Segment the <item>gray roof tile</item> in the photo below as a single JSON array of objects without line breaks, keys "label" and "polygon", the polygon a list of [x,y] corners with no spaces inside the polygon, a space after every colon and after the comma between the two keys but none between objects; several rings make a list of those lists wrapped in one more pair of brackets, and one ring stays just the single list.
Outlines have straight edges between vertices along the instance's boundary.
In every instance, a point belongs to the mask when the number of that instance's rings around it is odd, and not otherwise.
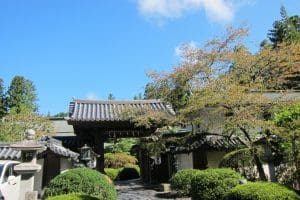
[{"label": "gray roof tile", "polygon": [[175,113],[171,106],[165,102],[156,99],[148,100],[142,100],[120,101],[110,100],[102,101],[104,100],[99,101],[91,100],[82,100],[74,99],[69,106],[69,117],[70,117],[69,121],[123,121],[122,116],[122,112],[124,112],[126,108],[132,108],[141,109],[147,107],[151,108],[153,110],[162,111],[166,112],[171,115],[175,115]]},{"label": "gray roof tile", "polygon": [[11,148],[8,146],[6,147],[0,147],[0,159],[3,160],[19,160],[21,157],[21,151],[15,150]]}]

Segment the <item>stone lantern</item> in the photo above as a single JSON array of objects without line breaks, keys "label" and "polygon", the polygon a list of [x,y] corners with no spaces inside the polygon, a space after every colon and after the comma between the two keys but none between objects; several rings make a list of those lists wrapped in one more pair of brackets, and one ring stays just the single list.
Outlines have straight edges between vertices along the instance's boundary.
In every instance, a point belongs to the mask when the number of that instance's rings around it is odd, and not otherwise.
[{"label": "stone lantern", "polygon": [[41,170],[41,165],[37,164],[37,154],[45,150],[46,150],[46,148],[35,140],[35,131],[31,129],[27,130],[26,131],[26,135],[25,140],[19,142],[11,145],[12,148],[16,150],[21,151],[21,162],[20,164],[15,166],[14,170],[16,173],[21,175],[21,187],[20,194],[21,200],[33,199],[37,199],[37,194],[36,190],[34,193],[34,174],[39,171]]}]

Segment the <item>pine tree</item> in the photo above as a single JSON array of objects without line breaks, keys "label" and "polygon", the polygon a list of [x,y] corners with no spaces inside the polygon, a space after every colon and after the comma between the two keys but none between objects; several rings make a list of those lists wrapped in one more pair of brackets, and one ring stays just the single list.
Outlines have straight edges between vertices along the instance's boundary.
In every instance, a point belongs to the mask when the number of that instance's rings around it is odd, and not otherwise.
[{"label": "pine tree", "polygon": [[115,100],[115,98],[113,94],[111,93],[109,93],[108,98],[108,100]]},{"label": "pine tree", "polygon": [[7,92],[8,97],[7,100],[8,107],[12,112],[12,110],[17,113],[20,113],[24,111],[35,112],[37,111],[37,103],[36,105],[37,97],[36,90],[34,85],[33,82],[21,76],[15,76],[12,81],[10,86]]}]

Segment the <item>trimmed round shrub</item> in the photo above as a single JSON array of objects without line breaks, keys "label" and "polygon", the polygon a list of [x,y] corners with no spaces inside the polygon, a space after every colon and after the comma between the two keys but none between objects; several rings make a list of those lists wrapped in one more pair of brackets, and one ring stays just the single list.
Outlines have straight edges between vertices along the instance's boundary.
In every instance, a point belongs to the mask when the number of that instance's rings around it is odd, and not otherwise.
[{"label": "trimmed round shrub", "polygon": [[190,196],[191,185],[191,181],[194,176],[196,176],[197,173],[201,173],[201,171],[196,169],[184,169],[186,170],[181,170],[176,173],[176,174],[172,176],[169,182],[170,182],[172,189],[176,190],[178,192],[178,196],[182,197],[186,196]]},{"label": "trimmed round shrub", "polygon": [[226,195],[225,200],[300,200],[300,197],[293,191],[287,188],[286,187],[276,183],[266,182],[249,182],[249,183],[241,185],[239,185],[234,188]]},{"label": "trimmed round shrub", "polygon": [[110,179],[114,181],[117,180],[118,177],[120,172],[122,169],[122,168],[117,169],[113,168],[105,168],[104,170],[106,174]]},{"label": "trimmed round shrub", "polygon": [[140,170],[138,166],[127,166],[123,168],[120,172],[118,176],[118,179],[121,180],[126,180],[135,179],[140,177]]},{"label": "trimmed round shrub", "polygon": [[120,153],[106,153],[104,156],[104,164],[105,168],[121,168],[126,166],[127,165],[134,165],[137,163],[137,159],[133,156],[132,156],[127,153],[124,152]]},{"label": "trimmed round shrub", "polygon": [[94,170],[87,168],[77,168],[75,169],[71,169],[64,173],[57,176],[51,180],[45,190],[45,197],[54,196],[65,194],[74,193],[81,193],[88,194],[91,196],[96,197],[102,200],[113,200],[117,198],[117,194],[115,189],[113,185],[112,185],[105,179],[104,175]]},{"label": "trimmed round shrub", "polygon": [[98,198],[90,196],[85,194],[77,193],[74,193],[70,194],[61,195],[57,196],[49,197],[45,200],[99,200]]},{"label": "trimmed round shrub", "polygon": [[239,184],[239,180],[241,180],[242,176],[238,173],[233,170],[225,168],[221,168],[217,169],[210,169],[202,170],[201,173],[197,173],[192,179],[191,184],[191,195],[192,199],[199,200],[219,200],[223,198],[227,192],[228,192],[234,187]]}]

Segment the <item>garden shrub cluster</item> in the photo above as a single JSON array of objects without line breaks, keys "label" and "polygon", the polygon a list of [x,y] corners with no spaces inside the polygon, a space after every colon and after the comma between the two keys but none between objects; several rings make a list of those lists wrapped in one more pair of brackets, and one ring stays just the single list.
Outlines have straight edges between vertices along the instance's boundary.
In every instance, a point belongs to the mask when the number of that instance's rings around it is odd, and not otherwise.
[{"label": "garden shrub cluster", "polygon": [[54,196],[72,193],[81,193],[90,195],[90,196],[98,198],[102,200],[112,200],[117,199],[117,194],[115,189],[113,185],[109,183],[105,178],[104,175],[94,170],[86,168],[75,168],[77,169],[72,169],[64,173],[57,176],[51,180],[45,190],[45,197]]},{"label": "garden shrub cluster", "polygon": [[239,184],[239,181],[243,178],[240,174],[233,170],[225,168],[221,168],[217,169],[209,169],[203,170],[199,173],[195,173],[197,174],[192,178],[191,185],[191,195],[192,199],[203,200],[219,200],[223,198],[227,192],[228,192],[234,187]]},{"label": "garden shrub cluster", "polygon": [[99,198],[93,197],[85,194],[77,193],[73,193],[69,194],[55,196],[49,197],[45,200],[99,200]]},{"label": "garden shrub cluster", "polygon": [[137,159],[133,156],[132,156],[125,152],[121,152],[123,153],[106,153],[104,156],[104,164],[105,168],[121,168],[126,166],[127,165],[134,165],[137,163]]},{"label": "garden shrub cluster", "polygon": [[184,169],[186,170],[181,170],[176,173],[170,180],[171,187],[178,192],[178,196],[184,197],[185,196],[190,196],[191,185],[191,181],[196,175],[196,174],[201,172],[200,170],[194,169]]},{"label": "garden shrub cluster", "polygon": [[266,182],[249,182],[249,183],[241,185],[239,185],[234,188],[225,196],[225,200],[300,200],[300,197],[293,191],[287,188],[286,187],[276,183]]},{"label": "garden shrub cluster", "polygon": [[140,177],[140,168],[137,166],[133,166],[134,165],[130,166],[127,166],[122,169],[119,174],[118,177],[119,180],[124,180],[135,179]]}]

